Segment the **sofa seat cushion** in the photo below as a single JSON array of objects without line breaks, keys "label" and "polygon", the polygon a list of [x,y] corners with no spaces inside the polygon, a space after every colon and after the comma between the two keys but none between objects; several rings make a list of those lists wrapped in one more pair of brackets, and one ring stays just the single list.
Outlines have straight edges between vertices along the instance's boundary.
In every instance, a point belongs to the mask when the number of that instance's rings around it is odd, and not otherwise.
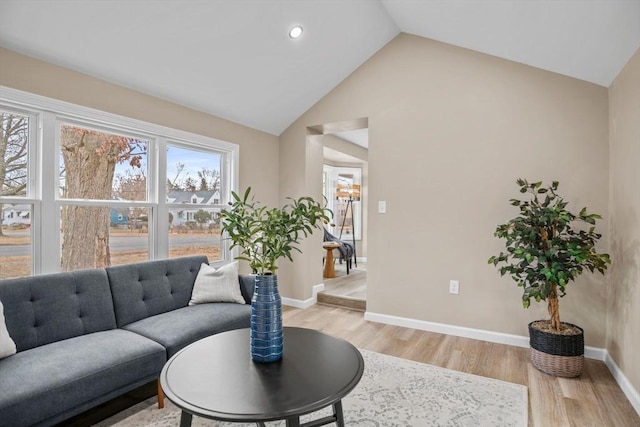
[{"label": "sofa seat cushion", "polygon": [[225,303],[207,303],[182,308],[157,315],[126,325],[124,329],[134,332],[157,342],[167,349],[167,358],[169,358],[182,348],[202,338],[218,333],[235,329],[246,328],[250,326],[250,316],[251,306],[247,304]]},{"label": "sofa seat cushion", "polygon": [[57,414],[65,413],[70,416],[82,411],[84,403],[100,398],[121,388],[126,387],[143,379],[147,382],[158,376],[166,360],[165,350],[160,344],[125,330],[110,330],[76,337],[23,351],[0,361],[0,412],[3,424],[15,426],[36,424],[44,420],[54,419]]}]

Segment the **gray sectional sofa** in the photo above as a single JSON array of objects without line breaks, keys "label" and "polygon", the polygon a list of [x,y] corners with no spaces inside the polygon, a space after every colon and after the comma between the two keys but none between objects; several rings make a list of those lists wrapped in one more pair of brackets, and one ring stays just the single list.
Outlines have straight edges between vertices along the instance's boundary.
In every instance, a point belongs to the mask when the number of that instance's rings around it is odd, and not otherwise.
[{"label": "gray sectional sofa", "polygon": [[239,285],[246,304],[228,303],[211,303],[188,306],[193,287],[201,264],[209,262],[203,255],[66,273],[36,276],[0,281],[0,299],[4,308],[7,329],[17,348],[16,354],[0,360],[0,426],[53,425],[158,378],[164,363],[177,351],[201,338],[227,330],[250,327],[250,302],[253,292],[253,276],[239,276]]}]

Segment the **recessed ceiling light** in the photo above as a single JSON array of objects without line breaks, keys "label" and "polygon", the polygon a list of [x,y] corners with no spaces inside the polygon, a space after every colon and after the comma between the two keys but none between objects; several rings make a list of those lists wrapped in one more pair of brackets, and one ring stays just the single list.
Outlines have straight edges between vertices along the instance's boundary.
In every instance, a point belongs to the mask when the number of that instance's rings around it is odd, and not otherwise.
[{"label": "recessed ceiling light", "polygon": [[289,37],[293,39],[297,39],[298,38],[302,35],[303,31],[303,28],[300,26],[295,26],[289,30]]}]

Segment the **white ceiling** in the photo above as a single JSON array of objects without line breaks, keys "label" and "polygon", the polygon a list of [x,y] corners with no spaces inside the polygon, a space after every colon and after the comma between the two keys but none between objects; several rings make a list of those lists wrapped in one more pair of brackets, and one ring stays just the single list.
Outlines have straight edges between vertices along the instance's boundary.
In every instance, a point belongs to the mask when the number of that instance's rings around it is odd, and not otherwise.
[{"label": "white ceiling", "polygon": [[[277,135],[401,31],[476,50],[592,82],[607,87],[640,44],[640,0],[429,0],[59,0],[0,0],[0,46]],[[297,40],[288,39],[287,32],[295,23],[304,26],[303,36]]]},{"label": "white ceiling", "polygon": [[334,150],[325,146],[323,149],[323,159],[336,163],[349,164],[363,164],[367,162],[365,161],[347,154],[340,151]]},{"label": "white ceiling", "polygon": [[359,129],[348,131],[335,132],[334,135],[335,135],[350,142],[360,146],[364,148],[368,148],[368,128],[363,129]]}]

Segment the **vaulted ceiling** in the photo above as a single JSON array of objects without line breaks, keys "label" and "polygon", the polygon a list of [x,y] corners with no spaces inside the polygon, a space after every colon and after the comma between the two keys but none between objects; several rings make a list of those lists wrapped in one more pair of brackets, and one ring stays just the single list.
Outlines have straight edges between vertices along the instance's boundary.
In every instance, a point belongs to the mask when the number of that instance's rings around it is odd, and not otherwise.
[{"label": "vaulted ceiling", "polygon": [[[640,0],[337,0],[1,0],[0,5],[0,46],[277,135],[401,31],[498,56],[608,87],[640,44]],[[288,32],[293,25],[301,25],[305,30],[299,39],[289,39]]]}]

